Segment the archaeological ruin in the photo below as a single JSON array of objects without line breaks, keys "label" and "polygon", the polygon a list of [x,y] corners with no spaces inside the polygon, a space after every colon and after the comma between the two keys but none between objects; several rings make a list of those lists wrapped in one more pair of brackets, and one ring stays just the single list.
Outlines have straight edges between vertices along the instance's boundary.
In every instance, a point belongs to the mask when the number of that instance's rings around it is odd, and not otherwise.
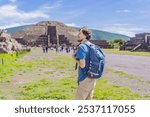
[{"label": "archaeological ruin", "polygon": [[150,33],[139,33],[141,34],[136,34],[135,37],[130,38],[130,40],[124,43],[120,48],[120,50],[124,50],[137,51],[150,51]]},{"label": "archaeological ruin", "polygon": [[11,53],[10,54],[17,51],[18,53],[18,51],[22,51],[31,50],[28,48],[26,48],[21,45],[21,44],[16,41],[17,40],[13,38],[4,30],[0,30],[0,53],[9,53],[7,54]]},{"label": "archaeological ruin", "polygon": [[[36,46],[40,46],[45,45],[50,46],[48,47],[55,45],[62,45],[71,46],[76,45],[78,44],[77,39],[78,29],[74,27],[71,27],[59,22],[53,21],[43,21],[36,24],[29,26],[22,30],[19,30],[12,35],[18,42],[24,45]],[[103,48],[112,48],[106,40],[91,40],[91,42],[98,45]]]},{"label": "archaeological ruin", "polygon": [[36,46],[45,45],[49,46],[56,45],[60,45],[64,44],[67,45],[71,45],[76,44],[76,38],[77,38],[75,34],[78,30],[72,27],[67,26],[62,23],[50,21],[45,21],[41,22],[40,22],[34,25],[29,26],[22,30],[20,30],[16,32],[12,35],[18,42],[25,45]]}]

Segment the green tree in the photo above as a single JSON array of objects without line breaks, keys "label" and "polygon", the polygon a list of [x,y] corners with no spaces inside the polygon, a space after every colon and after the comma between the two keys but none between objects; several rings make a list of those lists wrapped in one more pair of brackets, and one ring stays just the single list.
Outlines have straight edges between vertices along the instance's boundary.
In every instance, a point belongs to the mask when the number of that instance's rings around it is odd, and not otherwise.
[{"label": "green tree", "polygon": [[114,43],[118,43],[120,47],[125,41],[122,39],[116,39],[115,41],[114,39]]},{"label": "green tree", "polygon": [[125,41],[122,39],[115,39],[117,40],[109,41],[109,44],[115,48],[120,48],[121,45],[124,44]]}]

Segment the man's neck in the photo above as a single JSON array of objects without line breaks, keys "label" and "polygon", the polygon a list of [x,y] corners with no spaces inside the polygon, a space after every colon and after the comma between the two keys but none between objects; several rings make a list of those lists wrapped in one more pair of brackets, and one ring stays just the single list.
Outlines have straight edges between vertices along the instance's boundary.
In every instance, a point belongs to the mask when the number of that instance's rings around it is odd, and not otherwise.
[{"label": "man's neck", "polygon": [[89,40],[85,39],[80,43],[84,43],[88,41]]}]

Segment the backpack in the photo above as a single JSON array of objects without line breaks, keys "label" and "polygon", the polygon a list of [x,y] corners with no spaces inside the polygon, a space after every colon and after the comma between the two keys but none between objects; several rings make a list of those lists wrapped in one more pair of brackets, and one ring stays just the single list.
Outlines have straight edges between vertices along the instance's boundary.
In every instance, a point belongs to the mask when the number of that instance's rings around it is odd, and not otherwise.
[{"label": "backpack", "polygon": [[84,43],[86,45],[90,48],[90,54],[89,61],[89,65],[87,69],[87,73],[88,77],[96,79],[101,78],[102,75],[104,70],[105,60],[105,56],[103,52],[100,47],[92,43],[88,42]]}]

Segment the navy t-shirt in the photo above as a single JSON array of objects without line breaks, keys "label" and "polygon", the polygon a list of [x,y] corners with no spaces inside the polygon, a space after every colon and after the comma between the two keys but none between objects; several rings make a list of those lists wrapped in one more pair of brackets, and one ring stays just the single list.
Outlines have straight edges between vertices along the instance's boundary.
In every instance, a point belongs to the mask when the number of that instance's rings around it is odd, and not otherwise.
[{"label": "navy t-shirt", "polygon": [[[78,60],[85,59],[85,67],[83,68],[82,69],[79,65],[78,72],[78,84],[81,80],[82,82],[87,76],[87,69],[89,65],[90,48],[86,45],[83,43],[79,45],[77,50],[76,59]],[[86,42],[84,43],[91,43],[88,41]]]}]

